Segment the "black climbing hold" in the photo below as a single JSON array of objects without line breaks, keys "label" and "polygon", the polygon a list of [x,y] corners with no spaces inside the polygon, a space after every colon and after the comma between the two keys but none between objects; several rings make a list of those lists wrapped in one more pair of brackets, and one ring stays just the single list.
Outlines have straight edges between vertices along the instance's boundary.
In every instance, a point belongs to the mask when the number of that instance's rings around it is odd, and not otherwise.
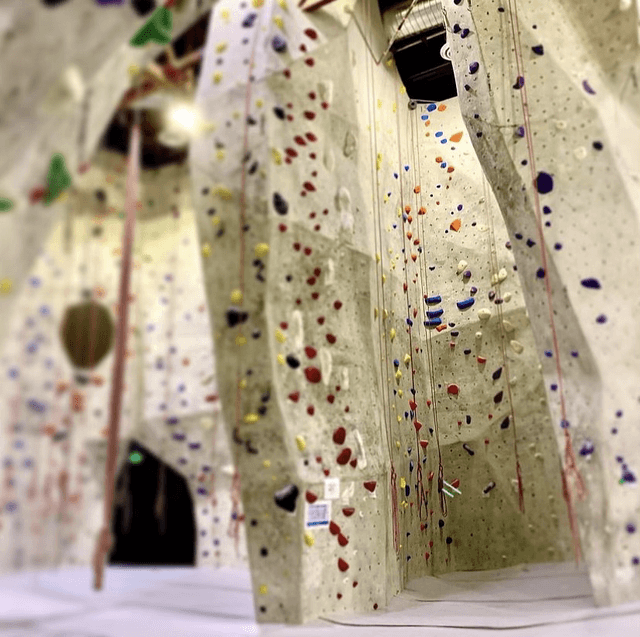
[{"label": "black climbing hold", "polygon": [[500,404],[498,403],[502,402],[503,396],[503,391],[499,391],[494,397],[494,399],[493,399],[495,404]]},{"label": "black climbing hold", "polygon": [[230,307],[226,312],[226,316],[228,327],[232,328],[239,324],[246,322],[248,318],[248,313],[243,311],[236,307]]},{"label": "black climbing hold", "polygon": [[290,484],[275,493],[274,498],[276,505],[285,510],[292,513],[296,510],[296,501],[299,495],[299,490],[296,485]]},{"label": "black climbing hold", "polygon": [[492,375],[493,380],[497,380],[501,377],[502,371],[502,367],[500,367],[494,371]]},{"label": "black climbing hold", "polygon": [[273,198],[273,205],[277,213],[281,215],[286,215],[288,212],[288,204],[284,198],[278,193],[274,193]]},{"label": "black climbing hold", "polygon": [[536,45],[532,47],[532,51],[538,55],[543,55],[544,52],[543,45]]},{"label": "black climbing hold", "polygon": [[502,428],[503,430],[508,428],[510,423],[510,417],[508,416],[506,417],[505,417],[500,426],[501,430]]},{"label": "black climbing hold", "polygon": [[277,35],[272,38],[272,48],[278,53],[284,53],[287,49],[287,43],[281,36]]},{"label": "black climbing hold", "polygon": [[284,120],[286,116],[285,113],[284,109],[282,109],[282,108],[277,106],[273,108],[274,113],[280,120]]},{"label": "black climbing hold", "polygon": [[106,200],[106,195],[105,191],[101,189],[97,189],[94,194],[96,198],[100,203],[104,203]]},{"label": "black climbing hold", "polygon": [[156,4],[155,0],[131,0],[132,7],[138,16],[144,16],[150,13],[156,8]]},{"label": "black climbing hold", "polygon": [[293,369],[297,369],[300,365],[300,361],[294,356],[290,354],[286,356],[286,360],[287,364]]}]

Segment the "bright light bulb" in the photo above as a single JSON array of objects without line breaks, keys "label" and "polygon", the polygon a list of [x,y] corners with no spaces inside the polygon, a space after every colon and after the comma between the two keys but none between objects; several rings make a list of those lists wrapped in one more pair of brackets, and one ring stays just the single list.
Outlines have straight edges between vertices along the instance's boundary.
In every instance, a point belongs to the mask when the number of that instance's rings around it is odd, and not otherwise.
[{"label": "bright light bulb", "polygon": [[173,109],[170,113],[170,118],[172,123],[183,129],[186,132],[193,132],[198,124],[198,119],[197,114],[194,108],[187,106],[180,106]]}]

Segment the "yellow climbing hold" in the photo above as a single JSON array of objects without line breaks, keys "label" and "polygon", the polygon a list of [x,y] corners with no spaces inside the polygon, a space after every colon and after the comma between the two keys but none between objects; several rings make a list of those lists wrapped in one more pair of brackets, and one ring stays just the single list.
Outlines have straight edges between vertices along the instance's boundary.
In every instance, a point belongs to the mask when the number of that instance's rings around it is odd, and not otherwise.
[{"label": "yellow climbing hold", "polygon": [[266,256],[269,252],[269,245],[266,243],[260,243],[255,246],[254,250],[256,258],[262,258]]},{"label": "yellow climbing hold", "polygon": [[204,243],[202,247],[202,254],[205,258],[210,256],[212,251],[209,243]]},{"label": "yellow climbing hold", "polygon": [[216,152],[216,158],[220,161],[224,160],[226,155],[226,151],[223,149],[218,149]]},{"label": "yellow climbing hold", "polygon": [[389,336],[391,341],[393,341],[396,335],[396,331],[395,328],[391,328],[389,332]]},{"label": "yellow climbing hold", "polygon": [[275,334],[276,340],[281,343],[284,343],[286,340],[286,336],[281,330],[277,329],[276,328]]},{"label": "yellow climbing hold", "polygon": [[237,335],[235,339],[235,344],[239,346],[242,346],[247,343],[247,338],[241,335]]},{"label": "yellow climbing hold", "polygon": [[296,437],[296,443],[298,448],[301,452],[305,450],[306,448],[306,443],[303,437],[299,435],[297,436]]},{"label": "yellow climbing hold", "polygon": [[254,413],[249,413],[244,416],[243,421],[247,424],[252,424],[256,423],[259,419],[259,418],[258,414]]},{"label": "yellow climbing hold", "polygon": [[402,377],[402,373],[399,369],[397,372],[396,370],[395,377],[398,382]]},{"label": "yellow climbing hold", "polygon": [[386,276],[384,273],[382,276],[382,283],[384,284],[386,281]]},{"label": "yellow climbing hold", "polygon": [[140,71],[140,67],[136,64],[130,64],[128,68],[128,74],[132,77],[137,76]]},{"label": "yellow climbing hold", "polygon": [[220,218],[216,215],[215,215],[211,218],[211,222],[213,226],[215,226],[219,225],[220,221]]},{"label": "yellow climbing hold", "polygon": [[405,365],[409,366],[407,365],[409,365],[411,361],[411,357],[409,354],[405,354],[404,359],[403,358]]},{"label": "yellow climbing hold", "polygon": [[260,108],[264,105],[264,101],[260,98],[256,100],[256,107]]},{"label": "yellow climbing hold", "polygon": [[284,23],[281,17],[279,16],[275,16],[273,19],[274,25],[275,23],[277,27],[281,29],[284,29]]},{"label": "yellow climbing hold", "polygon": [[263,466],[266,468],[270,468],[271,466],[271,461],[267,459],[266,458],[263,462]]},{"label": "yellow climbing hold", "polygon": [[400,94],[405,94],[406,92],[406,87],[403,85],[401,85],[400,90]]},{"label": "yellow climbing hold", "polygon": [[396,440],[396,448],[399,449],[401,448],[401,444],[399,440]]},{"label": "yellow climbing hold", "polygon": [[282,155],[279,150],[278,150],[274,148],[272,150],[272,156],[273,160],[276,165],[281,165],[282,163]]},{"label": "yellow climbing hold", "polygon": [[392,107],[392,112],[395,113],[397,112],[397,106],[396,102],[393,102]]},{"label": "yellow climbing hold", "polygon": [[379,253],[375,253],[376,263],[380,263],[381,259],[381,257]]},{"label": "yellow climbing hold", "polygon": [[227,47],[227,42],[221,42],[216,45],[216,51],[217,53],[221,53],[225,51]]},{"label": "yellow climbing hold", "polygon": [[377,155],[376,164],[376,169],[379,170],[381,169],[382,161],[382,153],[378,153]]},{"label": "yellow climbing hold", "polygon": [[4,294],[8,294],[11,292],[12,288],[12,283],[11,279],[6,278],[1,280],[0,281],[0,293]]},{"label": "yellow climbing hold", "polygon": [[402,418],[399,414],[397,417],[397,421],[398,423],[402,422]]},{"label": "yellow climbing hold", "polygon": [[315,540],[312,534],[308,532],[304,535],[305,544],[310,547],[311,547],[315,544]]},{"label": "yellow climbing hold", "polygon": [[242,291],[238,289],[234,289],[231,293],[230,298],[231,302],[235,304],[241,304],[243,301],[243,295]]},{"label": "yellow climbing hold", "polygon": [[403,391],[404,390],[400,389],[398,391],[398,395],[401,399],[403,396]]},{"label": "yellow climbing hold", "polygon": [[400,480],[400,488],[405,488],[406,486],[406,481],[404,477],[401,477]]},{"label": "yellow climbing hold", "polygon": [[259,591],[261,595],[266,595],[268,591],[268,589],[267,585],[262,585],[259,587]]},{"label": "yellow climbing hold", "polygon": [[232,199],[232,194],[231,190],[226,187],[222,186],[217,186],[213,192],[214,196],[219,196],[222,200],[228,201]]},{"label": "yellow climbing hold", "polygon": [[277,362],[281,365],[285,365],[285,358],[282,354],[278,354],[277,357]]},{"label": "yellow climbing hold", "polygon": [[242,389],[245,389],[247,386],[247,381],[246,379],[242,379],[239,383],[239,387]]},{"label": "yellow climbing hold", "polygon": [[212,79],[212,80],[214,84],[218,84],[222,81],[223,75],[222,71],[218,71],[213,74]]},{"label": "yellow climbing hold", "polygon": [[226,21],[230,20],[229,19],[229,10],[227,9],[223,9],[221,12],[221,17]]}]

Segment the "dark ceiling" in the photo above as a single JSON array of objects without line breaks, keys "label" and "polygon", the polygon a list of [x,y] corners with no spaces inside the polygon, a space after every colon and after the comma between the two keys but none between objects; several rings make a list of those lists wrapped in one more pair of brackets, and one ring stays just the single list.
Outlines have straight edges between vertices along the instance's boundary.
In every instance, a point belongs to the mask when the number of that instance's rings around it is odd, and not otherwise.
[{"label": "dark ceiling", "polygon": [[[162,127],[163,111],[155,109],[136,109],[140,111],[141,127],[141,168],[146,169],[155,169],[168,164],[185,162],[189,150],[166,147],[159,143],[158,135]],[[131,129],[133,125],[135,113],[134,109],[125,107],[117,110],[104,135],[100,145],[105,149],[127,154]],[[200,49],[204,46],[210,15],[209,11],[177,39],[172,43],[176,59]],[[163,52],[154,61],[161,66],[167,63],[167,55]],[[199,61],[194,67],[195,77],[199,76],[201,64]],[[140,7],[145,4],[141,0]],[[151,6],[152,2],[147,4]]]}]

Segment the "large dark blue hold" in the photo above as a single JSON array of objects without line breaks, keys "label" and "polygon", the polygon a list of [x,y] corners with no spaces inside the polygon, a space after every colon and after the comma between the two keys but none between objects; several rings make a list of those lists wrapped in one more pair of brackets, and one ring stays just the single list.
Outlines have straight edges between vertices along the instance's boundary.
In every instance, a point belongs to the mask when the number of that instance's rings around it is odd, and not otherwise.
[{"label": "large dark blue hold", "polygon": [[273,37],[271,44],[274,50],[278,53],[284,53],[287,49],[287,43],[281,36],[277,35]]},{"label": "large dark blue hold", "polygon": [[457,302],[457,307],[461,310],[466,309],[470,307],[475,303],[475,299],[471,297],[461,301]]},{"label": "large dark blue hold", "polygon": [[429,297],[425,300],[428,305],[437,304],[441,302],[443,298],[439,295],[435,295],[430,297]]},{"label": "large dark blue hold", "polygon": [[274,193],[273,198],[273,205],[277,213],[281,215],[286,215],[288,212],[288,204],[284,198],[278,193]]},{"label": "large dark blue hold", "polygon": [[257,13],[253,12],[248,14],[245,18],[242,23],[242,27],[247,28],[252,27],[254,24],[257,17]]},{"label": "large dark blue hold", "polygon": [[581,281],[581,283],[584,287],[592,289],[598,289],[602,288],[600,283],[597,279],[593,278],[586,278]]},{"label": "large dark blue hold", "polygon": [[292,513],[296,510],[296,501],[299,495],[299,490],[296,485],[290,484],[275,493],[274,498],[276,505],[286,511]]},{"label": "large dark blue hold", "polygon": [[439,318],[435,318],[427,321],[424,321],[424,326],[427,327],[436,327],[442,324],[442,320]]},{"label": "large dark blue hold", "polygon": [[429,319],[441,317],[444,311],[443,309],[438,309],[436,310],[431,310],[426,312],[426,314]]},{"label": "large dark blue hold", "polygon": [[546,194],[552,191],[553,187],[553,180],[552,176],[545,172],[541,171],[538,175],[536,179],[536,187],[537,191],[541,194]]},{"label": "large dark blue hold", "polygon": [[226,318],[228,327],[232,328],[239,324],[246,322],[248,318],[248,312],[243,311],[236,307],[230,307],[226,312]]}]

